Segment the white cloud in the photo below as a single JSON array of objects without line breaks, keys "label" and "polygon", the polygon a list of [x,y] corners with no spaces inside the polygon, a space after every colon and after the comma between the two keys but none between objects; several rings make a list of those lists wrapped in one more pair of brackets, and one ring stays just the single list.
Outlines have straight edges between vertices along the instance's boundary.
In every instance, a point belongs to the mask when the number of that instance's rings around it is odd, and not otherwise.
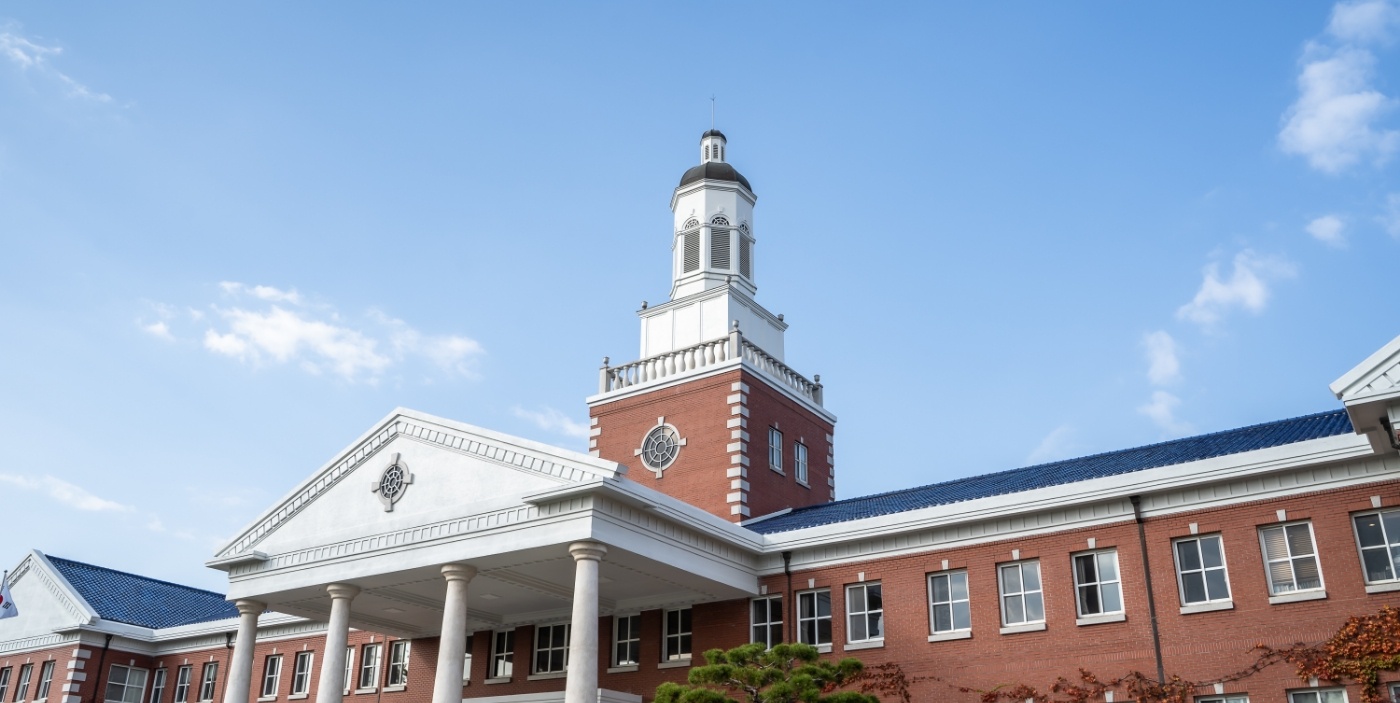
[{"label": "white cloud", "polygon": [[475,376],[471,362],[485,351],[479,343],[469,338],[454,335],[443,337],[429,337],[422,348],[424,354],[442,369],[464,376]]},{"label": "white cloud", "polygon": [[81,487],[49,475],[45,475],[34,478],[9,474],[0,474],[0,481],[28,490],[38,491],[63,504],[79,510],[94,512],[128,512],[134,510],[129,506],[102,498],[93,494]]},{"label": "white cloud", "polygon": [[1342,218],[1336,215],[1326,215],[1314,219],[1306,225],[1305,230],[1318,241],[1333,247],[1343,247],[1347,244],[1344,232],[1346,224]]},{"label": "white cloud", "polygon": [[1148,375],[1149,381],[1155,385],[1166,385],[1179,381],[1181,377],[1177,343],[1171,335],[1164,331],[1159,330],[1145,335],[1142,342],[1149,364]]},{"label": "white cloud", "polygon": [[174,338],[167,324],[163,320],[148,324],[141,324],[141,329],[154,337],[168,341],[173,341]]},{"label": "white cloud", "polygon": [[585,423],[577,421],[556,409],[549,407],[544,407],[539,411],[531,411],[517,406],[511,409],[515,416],[529,421],[546,431],[558,433],[566,436],[585,439],[589,436],[589,426]]},{"label": "white cloud", "polygon": [[1400,25],[1400,6],[1387,0],[1362,0],[1351,2],[1340,2],[1334,6],[1327,32],[1342,42],[1362,44],[1385,44],[1391,41],[1395,28]]},{"label": "white cloud", "polygon": [[1068,424],[1057,427],[1047,434],[1025,459],[1030,466],[1072,457],[1078,453],[1078,444],[1074,438],[1074,429]]},{"label": "white cloud", "polygon": [[219,283],[220,288],[227,294],[236,297],[250,296],[268,302],[284,302],[294,305],[301,305],[301,296],[295,289],[284,291],[274,287],[262,285],[248,286],[238,282],[223,281]]},{"label": "white cloud", "polygon": [[0,34],[0,54],[23,71],[32,71],[50,76],[61,84],[66,89],[68,96],[97,102],[108,103],[112,101],[111,96],[91,89],[55,67],[51,60],[62,53],[62,48],[57,46],[43,46],[23,36],[13,27],[6,27]]},{"label": "white cloud", "polygon": [[1177,418],[1176,411],[1181,401],[1174,395],[1164,390],[1158,390],[1153,392],[1149,403],[1139,407],[1138,411],[1148,417],[1165,432],[1174,436],[1189,434],[1193,429],[1190,424]]},{"label": "white cloud", "polygon": [[280,363],[295,361],[310,372],[317,373],[327,369],[347,379],[378,375],[392,363],[391,359],[377,351],[378,342],[353,329],[309,318],[275,305],[268,311],[256,311],[237,308],[218,311],[230,329],[222,334],[211,329],[206,332],[205,347],[211,351],[256,364],[269,360]]},{"label": "white cloud", "polygon": [[1275,281],[1292,277],[1297,271],[1290,262],[1280,258],[1262,257],[1249,250],[1243,250],[1234,257],[1232,270],[1228,279],[1221,279],[1218,262],[1205,266],[1202,284],[1192,301],[1180,307],[1176,312],[1177,317],[1208,327],[1220,321],[1224,315],[1234,309],[1242,309],[1256,314],[1264,310],[1271,295],[1270,285]]}]

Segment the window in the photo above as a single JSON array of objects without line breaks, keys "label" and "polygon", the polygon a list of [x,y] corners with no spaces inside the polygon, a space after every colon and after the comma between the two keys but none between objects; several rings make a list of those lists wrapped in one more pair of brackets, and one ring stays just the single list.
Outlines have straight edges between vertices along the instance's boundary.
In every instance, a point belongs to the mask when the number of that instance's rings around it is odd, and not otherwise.
[{"label": "window", "polygon": [[489,672],[487,678],[504,679],[510,679],[513,671],[514,630],[494,632],[493,638]]},{"label": "window", "polygon": [[804,485],[809,483],[808,476],[808,451],[806,445],[801,442],[797,442],[794,447],[795,475],[796,480]]},{"label": "window", "polygon": [[218,662],[206,662],[203,667],[201,685],[199,693],[199,701],[213,701],[214,699],[218,668]]},{"label": "window", "polygon": [[852,585],[846,587],[847,633],[847,641],[851,643],[870,642],[883,640],[883,605],[881,584],[877,582]]},{"label": "window", "polygon": [[1260,536],[1271,595],[1322,588],[1323,584],[1315,550],[1310,522],[1300,522],[1260,529]]},{"label": "window", "polygon": [[1196,703],[1250,703],[1247,695],[1237,694],[1239,695],[1210,696],[1202,697],[1196,699]]},{"label": "window", "polygon": [[464,684],[470,680],[473,661],[472,655],[474,639],[474,635],[468,634],[464,651],[464,657],[462,675],[462,680]]},{"label": "window", "polygon": [[711,267],[718,269],[730,269],[731,233],[728,229],[712,228],[711,233]]},{"label": "window", "polygon": [[20,667],[18,684],[14,701],[23,701],[27,699],[29,687],[31,681],[33,664],[25,664]]},{"label": "window", "polygon": [[751,600],[751,643],[762,643],[769,648],[783,641],[782,595],[774,595]]},{"label": "window", "polygon": [[[144,689],[147,676],[147,670],[119,665],[112,665],[108,678],[105,693],[105,702],[110,703],[140,703]],[[21,671],[21,689],[26,682],[25,670],[33,665],[26,665]]]},{"label": "window", "polygon": [[192,676],[192,666],[186,665],[178,668],[177,673],[177,679],[173,699],[174,703],[187,703]]},{"label": "window", "polygon": [[1317,690],[1297,691],[1289,693],[1289,703],[1346,703],[1347,700],[1344,689],[1329,689],[1325,690]]},{"label": "window", "polygon": [[710,157],[710,147],[708,144],[703,147],[704,155],[704,160],[708,161]]},{"label": "window", "polygon": [[1387,511],[1360,514],[1353,517],[1358,542],[1361,552],[1364,573],[1366,582],[1371,583],[1400,579],[1400,510]]},{"label": "window", "polygon": [[570,625],[566,624],[557,624],[536,627],[534,674],[561,673],[567,671],[568,655],[568,647],[570,632]]},{"label": "window", "polygon": [[1034,560],[1007,564],[999,566],[999,580],[1001,592],[1002,625],[1011,626],[1044,622],[1043,598],[1038,561]]},{"label": "window", "polygon": [[160,703],[167,680],[167,669],[163,667],[155,670],[152,682],[152,688],[149,703]]},{"label": "window", "polygon": [[741,275],[752,280],[752,249],[753,241],[747,237],[741,237],[740,242],[740,271]]},{"label": "window", "polygon": [[639,664],[640,630],[640,615],[627,615],[614,617],[614,647],[613,666],[619,667],[630,666],[635,666]]},{"label": "window", "polygon": [[355,650],[354,646],[346,646],[345,665],[343,675],[343,688],[346,693],[350,690],[354,661],[354,656]]},{"label": "window", "polygon": [[380,662],[380,656],[381,644],[364,644],[362,648],[361,660],[357,686],[357,690],[373,689],[377,687]]},{"label": "window", "polygon": [[713,225],[725,226],[729,226],[730,223],[726,217],[722,216],[716,216],[712,218],[711,223]]},{"label": "window", "polygon": [[970,606],[966,571],[954,571],[928,575],[929,587],[931,632],[935,634],[970,630]]},{"label": "window", "polygon": [[[34,697],[36,701],[46,699],[49,693],[52,681],[55,662],[51,660],[43,663],[41,669],[38,688]],[[163,687],[164,682],[163,678],[164,674],[164,668],[159,671],[161,678],[161,686]],[[152,701],[158,701],[157,697]]]},{"label": "window", "polygon": [[691,658],[692,630],[692,611],[689,607],[675,610],[666,610],[664,616],[663,661],[676,661]]},{"label": "window", "polygon": [[260,697],[265,698],[275,698],[279,689],[282,659],[281,655],[269,655],[265,660],[264,675]]},{"label": "window", "polygon": [[770,468],[776,470],[781,473],[783,469],[782,457],[783,437],[782,432],[776,428],[770,427],[768,435],[769,439],[769,454]]},{"label": "window", "polygon": [[1389,690],[1391,699],[1393,703],[1400,703],[1400,682],[1395,684],[1391,684]]},{"label": "window", "polygon": [[683,246],[683,272],[688,273],[697,270],[699,267],[700,256],[699,235],[699,231],[691,231],[682,234]]},{"label": "window", "polygon": [[800,643],[814,645],[829,645],[832,641],[830,590],[817,590],[797,594],[798,615],[797,619],[798,631],[798,639]]},{"label": "window", "polygon": [[1231,599],[1226,568],[1223,555],[1223,548],[1220,534],[1176,540],[1174,550],[1182,605],[1227,601]]},{"label": "window", "polygon": [[390,687],[406,687],[409,659],[409,640],[397,640],[390,645],[390,653],[388,675],[386,685]]},{"label": "window", "polygon": [[11,674],[12,670],[11,667],[0,668],[0,701],[4,701],[8,692]]},{"label": "window", "polygon": [[1078,555],[1074,556],[1074,573],[1079,617],[1083,617],[1123,612],[1123,607],[1116,549]]},{"label": "window", "polygon": [[313,662],[314,653],[309,651],[297,652],[295,661],[291,689],[291,696],[303,696],[309,693],[309,680]]}]

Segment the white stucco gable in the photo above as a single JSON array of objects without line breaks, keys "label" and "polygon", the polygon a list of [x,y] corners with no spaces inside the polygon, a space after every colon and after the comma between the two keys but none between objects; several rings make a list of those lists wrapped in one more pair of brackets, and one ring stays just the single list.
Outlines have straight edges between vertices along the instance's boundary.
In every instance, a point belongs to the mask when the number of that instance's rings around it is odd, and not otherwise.
[{"label": "white stucco gable", "polygon": [[[456,516],[523,504],[525,496],[560,487],[622,476],[626,467],[567,450],[406,409],[397,409],[304,481],[218,551],[210,566],[221,566],[269,552],[287,552],[332,542],[419,526]],[[411,481],[392,505],[386,505],[375,491],[386,468],[397,463],[411,474]]]},{"label": "white stucco gable", "polygon": [[1396,337],[1330,385],[1330,389],[1345,406],[1356,432],[1366,436],[1376,452],[1393,452],[1400,443],[1400,389],[1400,337]]},{"label": "white stucco gable", "polygon": [[0,621],[0,653],[14,652],[51,646],[70,639],[60,634],[93,623],[99,619],[97,613],[40,551],[33,550],[8,574],[12,597],[20,616]]}]

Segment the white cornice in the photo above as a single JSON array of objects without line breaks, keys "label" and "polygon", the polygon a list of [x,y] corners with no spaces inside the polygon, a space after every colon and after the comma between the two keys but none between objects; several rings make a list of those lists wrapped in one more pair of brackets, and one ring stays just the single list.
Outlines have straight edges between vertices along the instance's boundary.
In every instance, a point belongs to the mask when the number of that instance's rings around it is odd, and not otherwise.
[{"label": "white cornice", "polygon": [[1329,388],[1338,399],[1345,401],[1362,385],[1364,381],[1369,381],[1371,376],[1400,362],[1400,335],[1388,343],[1330,384]]}]

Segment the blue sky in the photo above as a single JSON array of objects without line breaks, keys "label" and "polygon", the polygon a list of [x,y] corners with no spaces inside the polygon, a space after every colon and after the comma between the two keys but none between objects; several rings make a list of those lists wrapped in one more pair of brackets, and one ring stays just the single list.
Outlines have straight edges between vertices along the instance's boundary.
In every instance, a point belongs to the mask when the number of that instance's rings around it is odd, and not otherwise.
[{"label": "blue sky", "polygon": [[219,544],[398,405],[580,450],[600,358],[631,359],[638,349],[636,308],[669,294],[670,194],[709,123],[712,94],[733,162],[755,186],[758,300],[788,319],[787,362],[805,374],[821,373],[837,424],[838,494],[848,497],[1338,408],[1326,385],[1400,332],[1392,307],[1400,248],[1399,8],[1392,2],[1112,4],[557,3],[133,5],[5,4],[0,20],[0,431],[13,457],[1,471],[12,564],[29,548],[218,589],[222,576],[201,566]]}]

